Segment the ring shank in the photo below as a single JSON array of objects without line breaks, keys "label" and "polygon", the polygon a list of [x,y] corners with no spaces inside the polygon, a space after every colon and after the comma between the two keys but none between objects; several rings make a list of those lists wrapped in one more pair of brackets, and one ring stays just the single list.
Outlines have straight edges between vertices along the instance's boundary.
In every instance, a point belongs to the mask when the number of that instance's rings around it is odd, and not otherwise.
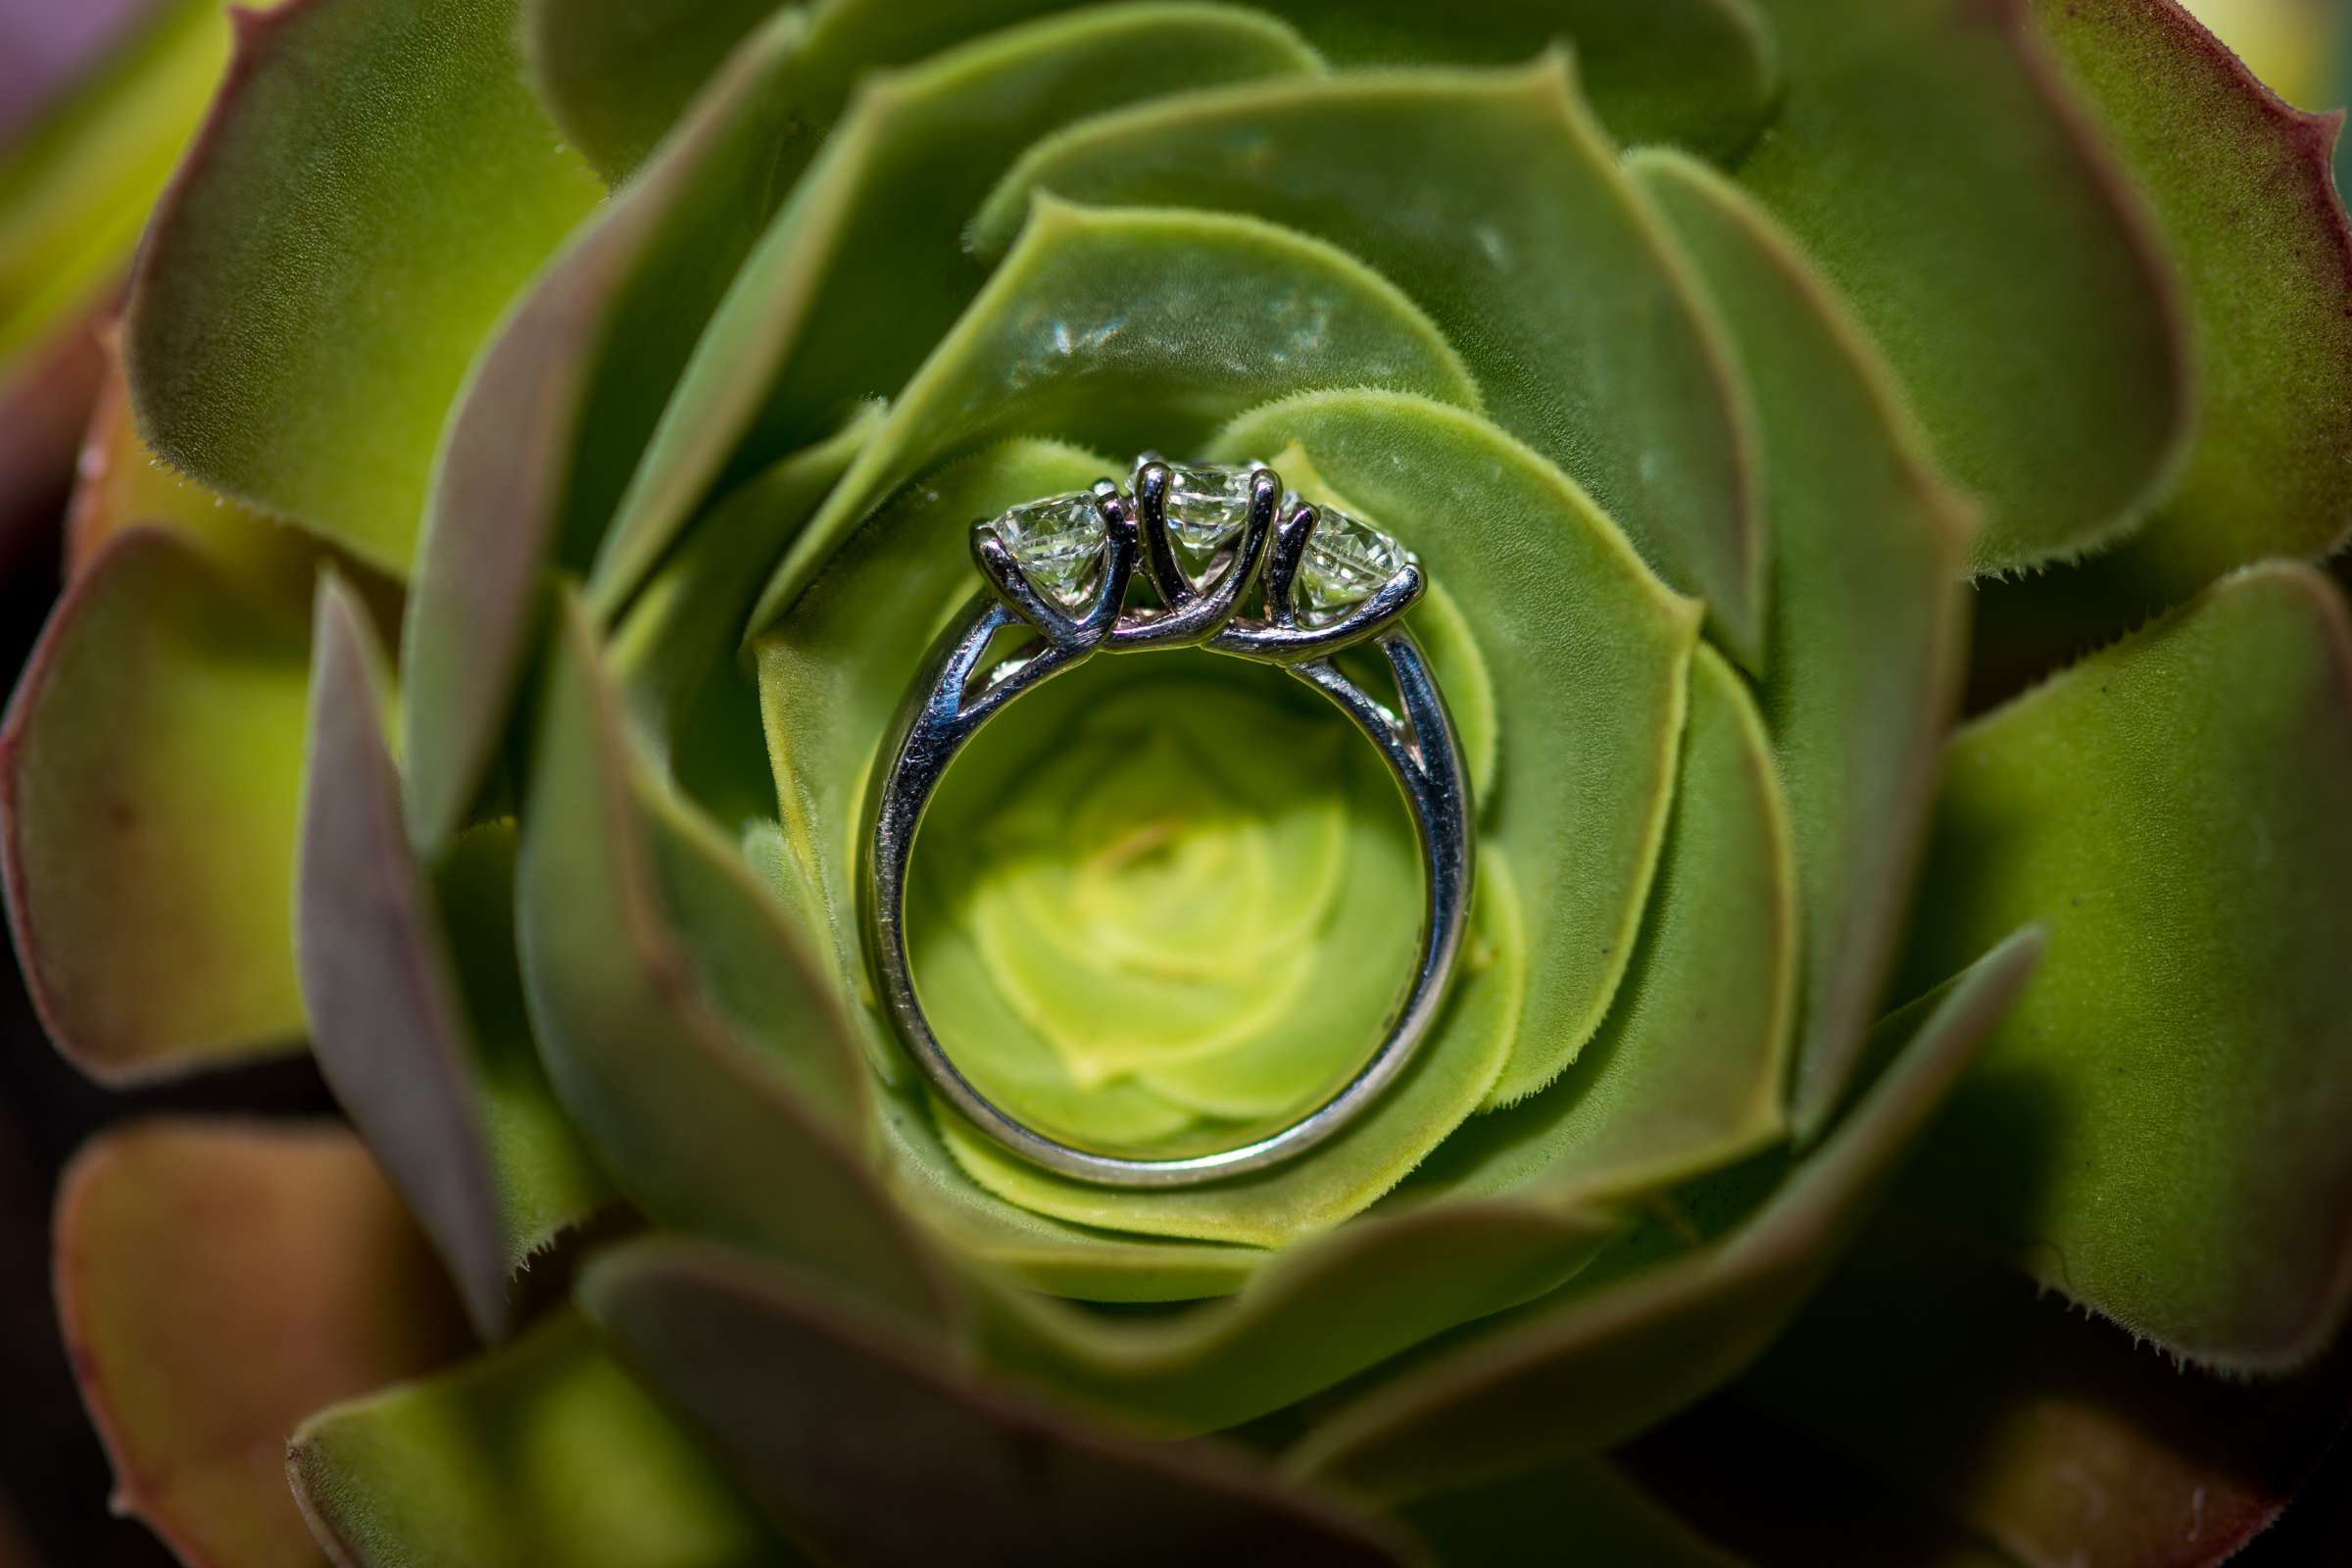
[{"label": "ring shank", "polygon": [[1102,1185],[1153,1189],[1192,1185],[1264,1169],[1320,1144],[1352,1122],[1401,1072],[1436,1020],[1464,939],[1472,882],[1472,829],[1466,778],[1449,716],[1422,650],[1400,623],[1370,640],[1395,676],[1400,707],[1394,715],[1325,659],[1281,666],[1324,694],[1372,741],[1405,799],[1423,870],[1424,896],[1414,973],[1377,1047],[1355,1074],[1324,1101],[1282,1128],[1239,1147],[1187,1156],[1143,1158],[1082,1148],[1043,1134],[999,1106],[958,1069],[936,1036],[913,986],[905,922],[905,893],[915,838],[930,802],[953,760],[1003,705],[1086,657],[1052,648],[1033,657],[1019,676],[965,697],[997,632],[1019,621],[1009,609],[984,595],[936,646],[894,732],[888,762],[871,795],[863,842],[866,944],[880,998],[898,1034],[936,1092],[974,1125],[1021,1158],[1059,1174]]}]

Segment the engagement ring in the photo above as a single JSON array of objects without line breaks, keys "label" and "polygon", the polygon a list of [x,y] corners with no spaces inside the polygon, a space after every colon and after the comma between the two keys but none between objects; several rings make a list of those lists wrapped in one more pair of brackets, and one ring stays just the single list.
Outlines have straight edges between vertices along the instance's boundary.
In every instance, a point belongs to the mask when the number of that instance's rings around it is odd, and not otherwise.
[{"label": "engagement ring", "polygon": [[[976,1127],[1021,1158],[1072,1178],[1108,1185],[1170,1188],[1261,1170],[1332,1138],[1372,1105],[1407,1064],[1437,1016],[1461,946],[1471,891],[1472,817],[1465,773],[1444,699],[1402,615],[1425,588],[1420,563],[1396,540],[1341,512],[1300,502],[1268,466],[1173,466],[1148,455],[1125,488],[1105,478],[1087,491],[1031,501],[974,525],[971,549],[987,587],[935,645],[890,735],[869,803],[864,844],[867,945],[880,997],[895,1029],[935,1091]],[[912,983],[905,920],[906,875],[922,815],[953,760],[989,719],[1019,696],[1097,654],[1191,648],[1273,663],[1329,698],[1376,747],[1401,791],[1414,827],[1425,889],[1416,965],[1381,1039],[1346,1084],[1292,1122],[1235,1147],[1172,1157],[1145,1157],[1064,1142],[1014,1117],[972,1084],[935,1035]],[[1374,698],[1334,661],[1358,646],[1380,655],[1396,684],[1395,707]],[[1034,633],[1025,648],[992,655],[1003,632]],[[1151,594],[1132,594],[1140,561]]]}]

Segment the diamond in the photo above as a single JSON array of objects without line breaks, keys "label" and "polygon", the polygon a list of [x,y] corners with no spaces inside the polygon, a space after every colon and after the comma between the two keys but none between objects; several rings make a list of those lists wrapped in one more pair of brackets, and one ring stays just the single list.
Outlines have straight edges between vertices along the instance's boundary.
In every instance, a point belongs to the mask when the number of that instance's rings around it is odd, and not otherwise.
[{"label": "diamond", "polygon": [[1298,579],[1310,614],[1336,615],[1366,599],[1414,558],[1397,541],[1344,513],[1321,507],[1300,564]]},{"label": "diamond", "polygon": [[[1170,476],[1164,503],[1171,538],[1189,574],[1198,580],[1216,555],[1239,539],[1249,516],[1254,476],[1262,465],[1236,466],[1207,465],[1185,466],[1169,465]],[[1149,453],[1137,462],[1137,485],[1143,466],[1160,460]]]},{"label": "diamond", "polygon": [[1002,513],[987,525],[1009,551],[1033,586],[1070,610],[1083,604],[1105,552],[1106,531],[1090,493],[1072,492],[1024,503]]}]

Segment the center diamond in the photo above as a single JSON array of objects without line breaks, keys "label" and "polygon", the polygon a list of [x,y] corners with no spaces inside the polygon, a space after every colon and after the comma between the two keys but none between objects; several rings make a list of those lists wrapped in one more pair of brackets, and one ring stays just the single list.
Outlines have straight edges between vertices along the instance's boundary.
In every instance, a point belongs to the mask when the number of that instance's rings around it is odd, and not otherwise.
[{"label": "center diamond", "polygon": [[1335,615],[1365,600],[1414,558],[1397,541],[1346,514],[1327,507],[1321,509],[1301,562],[1298,579],[1310,614]]},{"label": "center diamond", "polygon": [[[1165,498],[1165,514],[1181,564],[1197,582],[1219,552],[1233,545],[1243,532],[1249,515],[1253,482],[1258,466],[1181,466],[1169,465],[1170,476]],[[1142,466],[1158,460],[1149,453],[1138,462],[1139,476]]]},{"label": "center diamond", "polygon": [[1036,588],[1071,610],[1080,607],[1105,555],[1106,533],[1092,495],[1074,491],[1018,505],[999,514],[989,525]]}]

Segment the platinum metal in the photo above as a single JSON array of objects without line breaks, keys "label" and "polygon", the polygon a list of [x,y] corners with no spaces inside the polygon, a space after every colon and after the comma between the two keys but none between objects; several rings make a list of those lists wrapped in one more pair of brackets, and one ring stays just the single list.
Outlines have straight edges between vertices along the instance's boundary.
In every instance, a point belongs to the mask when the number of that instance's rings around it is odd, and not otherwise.
[{"label": "platinum metal", "polygon": [[[1106,479],[1092,492],[1106,534],[1105,555],[1086,605],[1072,612],[1031,584],[1011,551],[983,524],[974,526],[972,553],[988,588],[935,644],[894,726],[867,806],[863,846],[866,946],[880,999],[895,1029],[935,1091],[974,1125],[1020,1158],[1066,1176],[1105,1186],[1161,1188],[1195,1185],[1264,1169],[1311,1149],[1354,1122],[1403,1071],[1439,1014],[1462,946],[1472,889],[1473,818],[1464,769],[1446,704],[1419,646],[1399,619],[1425,586],[1419,564],[1410,562],[1366,599],[1330,622],[1309,623],[1296,610],[1297,577],[1319,512],[1300,504],[1278,521],[1284,490],[1272,469],[1258,468],[1242,535],[1197,584],[1182,570],[1165,516],[1168,466],[1149,461],[1138,473],[1133,497]],[[1063,1142],[1026,1124],[991,1101],[956,1066],[934,1033],[912,984],[904,913],[906,878],[921,818],[951,763],[981,727],[1009,702],[1096,655],[1189,647],[1272,663],[1328,697],[1375,746],[1405,799],[1423,867],[1424,895],[1416,966],[1380,1041],[1352,1078],[1289,1125],[1235,1148],[1173,1157],[1137,1157]],[[1397,689],[1395,710],[1369,695],[1332,662],[1341,651],[1366,643],[1384,657]],[[998,634],[1025,623],[1043,639],[1034,649],[982,669]],[[1155,609],[1124,607],[1139,563],[1161,604]],[[1262,586],[1262,615],[1239,613]]]}]

